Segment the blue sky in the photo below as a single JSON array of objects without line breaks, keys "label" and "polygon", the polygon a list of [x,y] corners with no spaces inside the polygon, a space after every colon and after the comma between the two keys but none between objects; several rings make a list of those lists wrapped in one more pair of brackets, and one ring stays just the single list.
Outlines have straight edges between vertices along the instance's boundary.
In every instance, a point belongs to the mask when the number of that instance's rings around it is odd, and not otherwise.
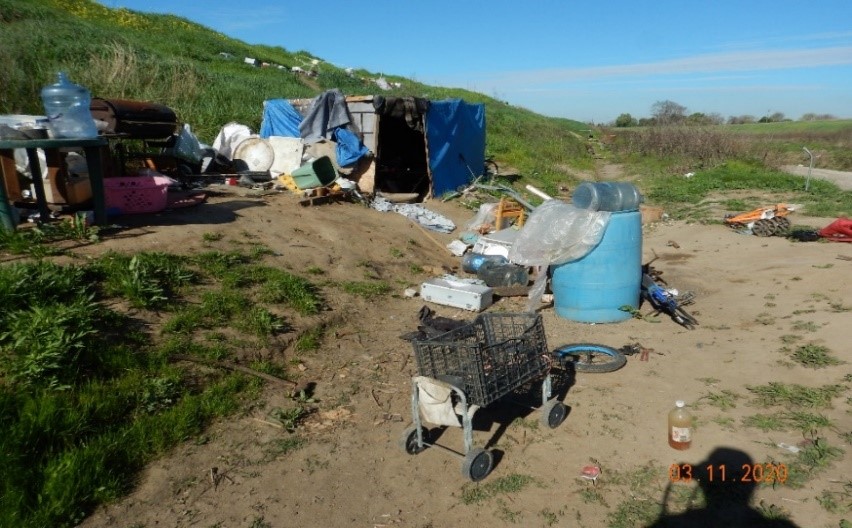
[{"label": "blue sky", "polygon": [[724,117],[744,115],[760,116],[781,112],[794,120],[809,112],[852,118],[852,0],[814,0],[807,2],[788,0],[601,0],[596,2],[563,0],[431,0],[427,1],[377,0],[369,2],[268,0],[191,2],[186,0],[100,0],[105,6],[181,16],[248,43],[280,46],[290,51],[305,50],[335,65],[405,76],[429,84],[474,90],[546,115],[605,123],[626,112],[638,118],[650,116],[653,103],[669,99],[686,107],[688,112],[719,113]]}]

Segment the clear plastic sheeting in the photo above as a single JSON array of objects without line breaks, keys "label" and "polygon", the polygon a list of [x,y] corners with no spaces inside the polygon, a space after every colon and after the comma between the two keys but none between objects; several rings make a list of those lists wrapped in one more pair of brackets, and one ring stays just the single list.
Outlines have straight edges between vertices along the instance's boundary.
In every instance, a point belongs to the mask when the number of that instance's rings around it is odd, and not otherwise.
[{"label": "clear plastic sheeting", "polygon": [[533,313],[540,303],[547,284],[547,267],[579,259],[591,252],[601,241],[611,216],[610,212],[582,209],[553,198],[544,202],[531,213],[508,252],[508,259],[513,263],[537,267],[535,281],[530,290],[526,310]]},{"label": "clear plastic sheeting", "polygon": [[499,204],[495,203],[485,203],[480,205],[479,209],[474,218],[469,221],[465,227],[466,231],[481,233],[485,233],[494,229],[496,222],[496,211]]},{"label": "clear plastic sheeting", "polygon": [[579,208],[556,199],[546,201],[532,212],[509,251],[508,258],[513,263],[530,266],[543,266],[560,264],[581,258],[590,252],[601,241],[612,213],[603,211],[592,211]]}]

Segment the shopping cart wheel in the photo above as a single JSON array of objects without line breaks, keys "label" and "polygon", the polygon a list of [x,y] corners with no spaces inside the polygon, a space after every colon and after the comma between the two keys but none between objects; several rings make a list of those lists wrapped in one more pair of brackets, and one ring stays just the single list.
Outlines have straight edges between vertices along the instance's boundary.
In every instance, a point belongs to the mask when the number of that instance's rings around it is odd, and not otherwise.
[{"label": "shopping cart wheel", "polygon": [[417,427],[413,425],[407,427],[400,438],[399,445],[408,455],[415,455],[423,452],[426,448],[425,442],[428,442],[428,430],[422,426],[420,428],[422,432],[423,445],[418,445],[417,438]]},{"label": "shopping cart wheel", "polygon": [[543,426],[553,429],[562,424],[567,415],[567,407],[561,402],[555,399],[553,399],[546,402],[540,409],[540,421]]},{"label": "shopping cart wheel", "polygon": [[491,452],[482,448],[472,448],[466,455],[462,467],[462,474],[471,481],[476,482],[481,480],[488,476],[493,468],[493,456]]}]

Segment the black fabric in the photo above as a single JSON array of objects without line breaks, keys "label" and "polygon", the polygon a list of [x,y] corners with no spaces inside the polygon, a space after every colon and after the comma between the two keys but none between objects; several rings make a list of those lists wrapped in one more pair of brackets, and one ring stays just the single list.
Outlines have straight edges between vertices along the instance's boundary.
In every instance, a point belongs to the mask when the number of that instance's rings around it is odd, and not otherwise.
[{"label": "black fabric", "polygon": [[374,96],[373,101],[374,108],[379,115],[400,118],[404,118],[409,127],[422,133],[425,131],[424,124],[424,118],[429,108],[429,102],[427,99],[411,97],[392,97]]},{"label": "black fabric", "polygon": [[453,319],[440,316],[435,316],[435,312],[427,306],[423,306],[418,313],[420,324],[417,331],[405,334],[399,337],[405,341],[422,340],[438,336],[455,329],[470,324],[470,321]]}]

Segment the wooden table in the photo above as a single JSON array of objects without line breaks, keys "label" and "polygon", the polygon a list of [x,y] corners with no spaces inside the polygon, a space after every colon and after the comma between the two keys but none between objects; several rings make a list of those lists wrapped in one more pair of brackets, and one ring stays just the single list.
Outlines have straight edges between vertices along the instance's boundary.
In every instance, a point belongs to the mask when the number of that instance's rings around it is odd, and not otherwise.
[{"label": "wooden table", "polygon": [[[11,149],[22,148],[26,150],[36,196],[41,222],[50,221],[50,212],[47,205],[42,176],[42,170],[36,149],[53,150],[69,148],[82,148],[85,154],[89,173],[94,211],[94,221],[98,226],[107,224],[104,184],[104,160],[102,154],[103,149],[108,143],[106,139],[101,137],[83,139],[46,139],[24,140],[0,140],[0,157],[7,159],[13,159]],[[18,189],[17,175],[13,163],[10,169],[8,162],[0,163],[3,180],[3,184],[0,190],[0,197],[5,203],[9,196],[4,196],[10,188]]]}]

